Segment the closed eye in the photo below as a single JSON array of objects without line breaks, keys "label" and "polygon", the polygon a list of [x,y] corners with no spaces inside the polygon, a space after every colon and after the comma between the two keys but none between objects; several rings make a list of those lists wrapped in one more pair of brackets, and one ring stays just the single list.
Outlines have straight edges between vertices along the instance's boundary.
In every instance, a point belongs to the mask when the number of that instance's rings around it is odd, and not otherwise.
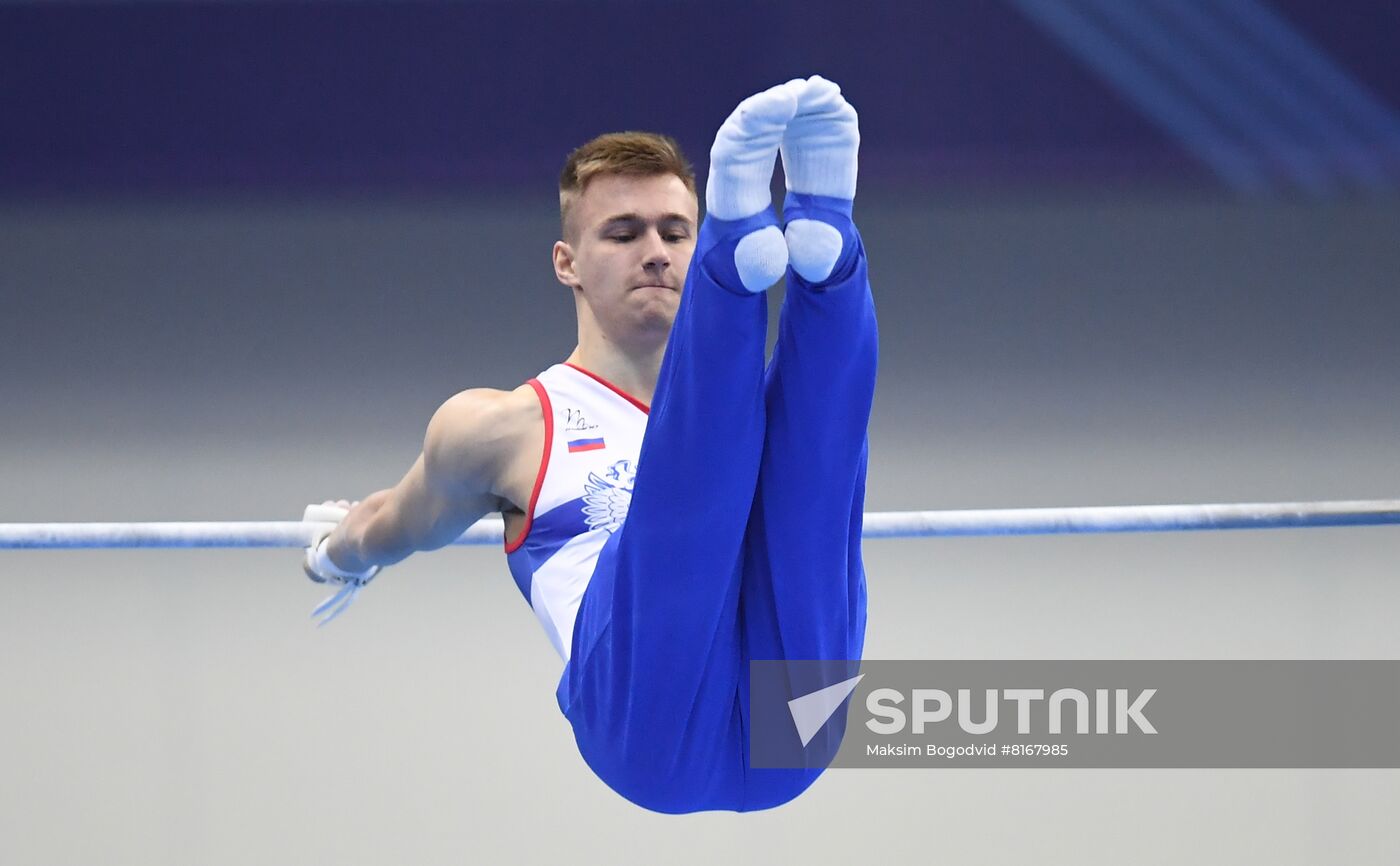
[{"label": "closed eye", "polygon": [[[689,236],[685,234],[677,234],[671,233],[663,236],[663,239],[669,243],[679,243],[685,241]],[[610,235],[607,239],[619,243],[626,243],[636,238],[634,235],[627,234],[625,235]]]}]

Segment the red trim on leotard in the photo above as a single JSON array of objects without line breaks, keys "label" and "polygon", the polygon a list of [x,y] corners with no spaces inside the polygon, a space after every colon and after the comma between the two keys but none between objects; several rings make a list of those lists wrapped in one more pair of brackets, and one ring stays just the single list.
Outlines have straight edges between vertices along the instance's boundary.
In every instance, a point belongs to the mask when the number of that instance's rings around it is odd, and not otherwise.
[{"label": "red trim on leotard", "polygon": [[591,378],[609,389],[626,400],[644,413],[649,415],[649,406],[638,400],[615,385],[592,372],[568,361],[563,364]]},{"label": "red trim on leotard", "polygon": [[551,401],[544,386],[536,379],[532,379],[527,382],[535,391],[540,401],[545,425],[544,445],[540,465],[525,514],[527,519],[519,535],[514,541],[506,540],[505,549],[506,554],[514,552],[523,544],[531,529],[535,509],[546,475],[552,450],[553,428],[553,418]]}]

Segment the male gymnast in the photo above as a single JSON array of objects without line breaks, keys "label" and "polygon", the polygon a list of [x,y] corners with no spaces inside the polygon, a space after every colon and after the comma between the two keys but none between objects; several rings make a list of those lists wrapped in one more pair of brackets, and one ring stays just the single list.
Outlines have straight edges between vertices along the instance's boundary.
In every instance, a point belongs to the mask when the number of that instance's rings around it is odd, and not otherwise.
[{"label": "male gymnast", "polygon": [[[556,695],[586,762],[615,792],[644,807],[665,813],[771,808],[795,798],[823,771],[749,767],[749,660],[754,659],[859,659],[866,624],[866,590],[860,548],[869,418],[876,377],[877,335],[865,254],[851,217],[857,174],[858,117],[834,83],[817,76],[772,87],[741,102],[716,133],[706,190],[706,219],[700,226],[693,173],[671,138],[643,133],[609,134],[589,142],[570,154],[559,182],[563,237],[552,250],[556,276],[574,294],[579,342],[569,357],[513,391],[471,388],[448,399],[430,420],[421,457],[396,486],[367,497],[307,553],[305,568],[313,579],[357,588],[412,552],[443,547],[487,512],[503,513],[509,568],[566,665]],[[776,350],[765,368],[766,290],[787,276]],[[780,151],[788,190],[781,225],[770,202],[770,181]]]}]

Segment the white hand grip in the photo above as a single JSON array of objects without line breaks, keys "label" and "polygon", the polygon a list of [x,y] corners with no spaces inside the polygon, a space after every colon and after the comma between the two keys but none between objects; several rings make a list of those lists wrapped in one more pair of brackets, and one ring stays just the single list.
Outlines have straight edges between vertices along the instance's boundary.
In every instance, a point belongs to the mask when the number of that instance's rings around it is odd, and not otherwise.
[{"label": "white hand grip", "polygon": [[303,522],[323,522],[338,523],[348,515],[348,509],[333,505],[319,504],[309,504],[305,509],[302,518]]}]

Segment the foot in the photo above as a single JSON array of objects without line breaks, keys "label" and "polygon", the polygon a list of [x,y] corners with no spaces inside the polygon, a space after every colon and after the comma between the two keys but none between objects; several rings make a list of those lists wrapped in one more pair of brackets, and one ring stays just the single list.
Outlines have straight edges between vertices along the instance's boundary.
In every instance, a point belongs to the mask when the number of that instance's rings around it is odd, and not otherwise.
[{"label": "foot", "polygon": [[[733,267],[744,290],[753,294],[764,291],[780,279],[788,265],[788,249],[771,208],[771,180],[783,134],[798,108],[798,94],[807,83],[799,79],[767,89],[742,101],[721,126],[711,150],[711,164],[706,189],[707,217],[723,222],[705,234],[714,238],[716,246],[727,246],[735,233],[742,232],[732,250]],[[738,223],[731,227],[722,223]]]},{"label": "foot", "polygon": [[835,83],[814,75],[797,90],[798,106],[784,133],[781,150],[788,191],[785,213],[785,234],[791,267],[800,277],[812,284],[825,282],[847,270],[859,243],[850,218],[856,189],[859,140],[858,116]]},{"label": "foot", "polygon": [[712,146],[710,171],[706,189],[706,213],[727,221],[741,220],[760,213],[771,206],[770,186],[776,161],[785,131],[798,109],[798,95],[808,86],[806,81],[795,79],[744,99],[723,123]]}]

